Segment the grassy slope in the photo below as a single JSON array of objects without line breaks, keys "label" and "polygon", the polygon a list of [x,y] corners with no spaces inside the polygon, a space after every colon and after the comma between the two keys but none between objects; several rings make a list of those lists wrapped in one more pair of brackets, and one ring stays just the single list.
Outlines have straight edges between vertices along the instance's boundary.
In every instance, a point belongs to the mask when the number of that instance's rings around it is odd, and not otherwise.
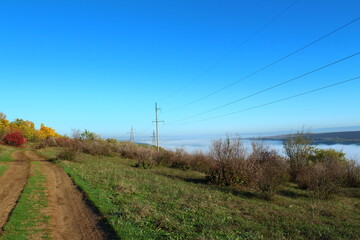
[{"label": "grassy slope", "polygon": [[4,162],[11,161],[13,160],[10,158],[11,153],[15,151],[16,149],[12,147],[1,145],[0,146],[0,162]]},{"label": "grassy slope", "polygon": [[[147,170],[134,168],[132,161],[118,158],[94,157],[82,154],[83,162],[58,162],[73,178],[105,216],[121,238],[126,239],[272,239],[355,239],[360,237],[360,189],[345,189],[344,194],[331,201],[315,201],[309,197],[308,192],[301,190],[290,184],[282,189],[274,201],[268,202],[260,199],[251,191],[219,187],[200,183],[204,176],[200,173],[159,167]],[[52,155],[48,150],[47,155]]]},{"label": "grassy slope", "polygon": [[[0,145],[0,162],[6,162],[11,161],[10,155],[13,150],[13,148],[5,146]],[[8,167],[8,165],[2,163],[0,166],[0,176],[2,176],[7,169]]]},{"label": "grassy slope", "polygon": [[47,207],[46,189],[45,185],[46,177],[41,172],[39,163],[33,161],[32,166],[32,171],[24,190],[16,206],[11,215],[9,221],[4,228],[4,233],[1,238],[1,240],[9,240],[32,239],[50,239],[49,235],[50,231],[48,230],[49,218],[41,211]]}]

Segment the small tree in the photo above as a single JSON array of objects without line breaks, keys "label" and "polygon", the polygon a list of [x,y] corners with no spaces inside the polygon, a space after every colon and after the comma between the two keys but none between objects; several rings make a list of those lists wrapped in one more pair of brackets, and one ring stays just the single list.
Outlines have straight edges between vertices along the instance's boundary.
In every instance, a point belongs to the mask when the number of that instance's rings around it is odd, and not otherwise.
[{"label": "small tree", "polygon": [[26,143],[26,139],[21,132],[15,132],[5,135],[5,136],[3,140],[6,145],[15,146],[15,147],[19,147]]},{"label": "small tree", "polygon": [[283,147],[288,158],[290,169],[290,175],[292,180],[295,181],[298,175],[304,167],[308,164],[310,157],[312,154],[314,149],[311,145],[311,141],[309,137],[305,135],[303,131],[300,131],[294,135],[290,135],[287,140],[283,143]]},{"label": "small tree", "polygon": [[89,141],[100,139],[100,137],[96,134],[95,133],[88,130],[86,130],[80,134],[80,139],[83,140],[91,140]]},{"label": "small tree", "polygon": [[345,157],[345,153],[341,151],[337,151],[337,150],[331,148],[327,149],[322,149],[314,148],[313,152],[312,153],[309,158],[310,161],[315,162],[321,162],[321,163],[325,162],[330,162],[334,161],[345,164],[347,163],[347,159]]}]

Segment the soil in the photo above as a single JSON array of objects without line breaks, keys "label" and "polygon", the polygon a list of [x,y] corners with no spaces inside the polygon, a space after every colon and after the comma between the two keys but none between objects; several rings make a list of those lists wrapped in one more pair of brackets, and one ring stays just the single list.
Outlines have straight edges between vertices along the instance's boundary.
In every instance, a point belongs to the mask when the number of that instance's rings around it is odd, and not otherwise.
[{"label": "soil", "polygon": [[26,157],[22,151],[18,151],[13,153],[11,157],[16,160],[14,161],[3,163],[10,167],[6,171],[0,178],[0,233],[5,225],[21,194],[27,181],[29,175],[30,167],[29,159]]},{"label": "soil", "polygon": [[95,211],[93,207],[89,205],[84,194],[80,191],[69,176],[58,166],[48,161],[43,157],[39,156],[36,152],[21,150],[16,152],[11,156],[15,161],[6,163],[9,167],[0,179],[0,228],[3,228],[7,221],[12,210],[15,206],[26,183],[30,170],[30,161],[36,161],[40,162],[43,174],[46,175],[47,183],[48,207],[44,209],[45,214],[51,217],[50,224],[51,237],[54,239],[71,239],[75,240],[80,239],[88,240],[107,239],[114,239],[113,235],[108,230],[102,220],[101,216]]}]

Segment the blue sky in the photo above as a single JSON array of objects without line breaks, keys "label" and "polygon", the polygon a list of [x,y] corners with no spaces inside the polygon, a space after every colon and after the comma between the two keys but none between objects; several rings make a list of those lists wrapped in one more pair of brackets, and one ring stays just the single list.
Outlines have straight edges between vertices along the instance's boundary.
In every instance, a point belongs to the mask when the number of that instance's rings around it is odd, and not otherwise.
[{"label": "blue sky", "polygon": [[88,129],[104,136],[125,136],[132,126],[136,129],[137,135],[150,136],[154,127],[154,102],[160,106],[159,118],[166,123],[160,127],[161,135],[186,135],[213,134],[229,132],[246,133],[295,130],[305,126],[312,129],[321,128],[360,126],[360,79],[321,91],[271,105],[216,119],[211,118],[284,98],[354,77],[360,76],[360,54],[354,57],[275,89],[206,114],[183,121],[179,120],[222,105],[302,74],[360,51],[360,20],[277,64],[225,90],[190,105],[185,105],[221,88],[302,47],[354,19],[359,17],[360,2],[356,0],[342,1],[300,0],[245,44],[240,45],[291,4],[294,0],[214,1],[164,1],[0,1],[0,55],[1,111],[7,115],[9,120],[20,118],[33,121],[38,126],[43,122],[63,134],[70,134],[72,129]]}]

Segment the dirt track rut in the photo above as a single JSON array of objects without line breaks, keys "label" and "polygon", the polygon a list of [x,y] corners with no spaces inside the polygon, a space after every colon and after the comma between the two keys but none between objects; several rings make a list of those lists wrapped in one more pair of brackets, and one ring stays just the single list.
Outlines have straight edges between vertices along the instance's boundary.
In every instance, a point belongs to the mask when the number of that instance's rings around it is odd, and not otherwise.
[{"label": "dirt track rut", "polygon": [[69,176],[58,166],[45,160],[46,159],[31,151],[17,151],[12,156],[15,160],[0,179],[0,229],[5,225],[12,210],[14,208],[29,175],[31,161],[37,161],[41,163],[42,172],[46,175],[47,181],[48,202],[49,202],[47,209],[44,209],[47,215],[51,216],[50,229],[53,239],[70,239],[74,240],[81,239],[87,240],[108,239],[112,239],[109,234],[105,232],[104,227],[101,223],[101,218],[95,212],[86,202],[83,195],[74,184]]},{"label": "dirt track rut", "polygon": [[7,221],[11,212],[15,206],[27,181],[29,174],[30,168],[30,164],[29,160],[22,151],[18,151],[13,153],[11,157],[18,160],[10,162],[5,162],[9,167],[5,173],[0,178],[0,233]]}]

